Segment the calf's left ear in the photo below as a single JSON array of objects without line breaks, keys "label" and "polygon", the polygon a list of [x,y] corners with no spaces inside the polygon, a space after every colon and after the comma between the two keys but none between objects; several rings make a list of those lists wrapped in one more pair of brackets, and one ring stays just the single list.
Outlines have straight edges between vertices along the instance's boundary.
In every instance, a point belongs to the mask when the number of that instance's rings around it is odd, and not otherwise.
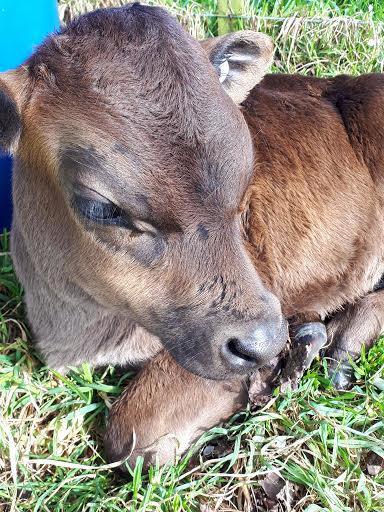
[{"label": "calf's left ear", "polygon": [[252,31],[239,31],[224,36],[206,39],[200,42],[217,72],[220,82],[227,93],[233,100],[236,104],[240,104],[247,96],[252,88],[261,81],[273,61],[274,47],[273,43],[270,37],[264,34]]},{"label": "calf's left ear", "polygon": [[12,90],[13,76],[17,73],[15,72],[0,74],[0,152],[12,153],[15,149],[17,145],[21,131],[22,123],[19,108],[16,102],[16,93]]}]

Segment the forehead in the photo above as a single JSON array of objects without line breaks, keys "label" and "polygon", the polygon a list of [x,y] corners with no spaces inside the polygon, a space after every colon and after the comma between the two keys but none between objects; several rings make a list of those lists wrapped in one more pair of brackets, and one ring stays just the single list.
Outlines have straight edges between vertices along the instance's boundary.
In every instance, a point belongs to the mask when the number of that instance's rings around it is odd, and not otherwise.
[{"label": "forehead", "polygon": [[153,150],[144,152],[139,145],[137,153],[127,141],[111,139],[106,132],[102,144],[94,144],[79,140],[77,143],[63,144],[59,151],[60,173],[66,183],[70,183],[74,191],[78,187],[86,187],[94,190],[121,206],[140,208],[144,212],[160,209],[171,212],[184,209],[217,207],[232,209],[237,207],[250,178],[250,169],[249,162],[244,156],[244,151],[238,152],[238,146],[229,151],[215,140],[193,146],[181,143],[176,147],[165,139],[162,146],[158,145],[159,155]]},{"label": "forehead", "polygon": [[43,84],[38,105],[39,114],[58,139],[60,171],[72,181],[79,180],[113,192],[114,196],[129,193],[151,195],[157,189],[171,204],[175,191],[187,201],[191,198],[209,196],[227,200],[231,195],[235,203],[247,179],[247,168],[250,158],[250,140],[245,124],[237,109],[222,91],[214,70],[200,47],[166,12],[160,9],[134,5],[128,8],[113,9],[96,12],[83,17],[43,45],[29,62],[30,71],[37,81]]}]

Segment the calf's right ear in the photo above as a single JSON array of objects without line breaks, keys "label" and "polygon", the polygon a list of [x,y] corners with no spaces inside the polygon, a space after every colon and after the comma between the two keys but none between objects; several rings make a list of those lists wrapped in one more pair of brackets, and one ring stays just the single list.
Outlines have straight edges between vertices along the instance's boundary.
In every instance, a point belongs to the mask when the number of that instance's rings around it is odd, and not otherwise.
[{"label": "calf's right ear", "polygon": [[11,86],[13,80],[11,80],[11,73],[0,74],[0,152],[12,153],[16,148],[20,135],[22,126],[21,115],[16,100],[16,94],[12,93]]}]

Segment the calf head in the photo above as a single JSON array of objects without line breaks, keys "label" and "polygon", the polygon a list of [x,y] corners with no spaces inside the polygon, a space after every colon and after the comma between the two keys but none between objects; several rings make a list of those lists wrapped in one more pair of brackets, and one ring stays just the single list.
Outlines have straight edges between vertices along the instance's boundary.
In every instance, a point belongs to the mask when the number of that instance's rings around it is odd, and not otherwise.
[{"label": "calf head", "polygon": [[249,371],[275,356],[282,348],[288,335],[278,300],[263,285],[246,252],[242,235],[242,216],[253,171],[252,143],[248,129],[238,105],[261,77],[273,54],[268,37],[247,31],[197,44],[163,9],[132,4],[127,7],[96,11],[82,17],[43,43],[21,69],[0,75],[0,144],[15,154],[14,184],[15,224],[35,265],[48,282],[58,282],[59,276],[90,300],[112,311],[122,312],[159,338],[177,361],[187,369],[210,378],[224,378]]}]

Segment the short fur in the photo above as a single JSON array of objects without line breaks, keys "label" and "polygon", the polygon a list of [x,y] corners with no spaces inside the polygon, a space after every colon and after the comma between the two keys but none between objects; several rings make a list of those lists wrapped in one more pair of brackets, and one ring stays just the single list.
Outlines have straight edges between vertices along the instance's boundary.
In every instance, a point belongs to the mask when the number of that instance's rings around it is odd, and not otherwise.
[{"label": "short fur", "polygon": [[21,130],[21,121],[17,107],[9,92],[10,91],[0,91],[0,150],[3,152],[8,152],[11,150],[13,143],[17,140]]},{"label": "short fur", "polygon": [[[156,452],[163,463],[188,446],[198,433],[227,417],[246,403],[242,378],[230,373],[220,358],[220,346],[230,336],[243,336],[260,324],[269,326],[269,339],[260,342],[260,348],[270,359],[279,352],[285,339],[284,316],[334,317],[329,324],[333,354],[357,353],[362,339],[372,342],[384,327],[382,291],[373,291],[383,272],[383,116],[384,84],[382,75],[325,79],[269,74],[256,86],[272,57],[272,46],[265,36],[248,32],[202,43],[211,57],[162,9],[136,5],[94,12],[80,18],[63,31],[47,40],[21,69],[0,76],[0,119],[6,130],[3,141],[15,149],[12,249],[16,270],[24,287],[28,316],[39,347],[49,366],[63,368],[87,361],[95,365],[149,362],[113,410],[106,439],[108,455],[112,461],[129,454],[133,430],[137,436],[134,456],[144,453],[150,462]],[[84,215],[84,200],[111,201],[124,215],[125,227],[95,223]],[[227,59],[230,73],[219,84],[220,66]],[[172,433],[181,443],[174,445],[163,440]],[[231,383],[204,379],[236,377]],[[235,104],[247,97],[240,108]]]}]

